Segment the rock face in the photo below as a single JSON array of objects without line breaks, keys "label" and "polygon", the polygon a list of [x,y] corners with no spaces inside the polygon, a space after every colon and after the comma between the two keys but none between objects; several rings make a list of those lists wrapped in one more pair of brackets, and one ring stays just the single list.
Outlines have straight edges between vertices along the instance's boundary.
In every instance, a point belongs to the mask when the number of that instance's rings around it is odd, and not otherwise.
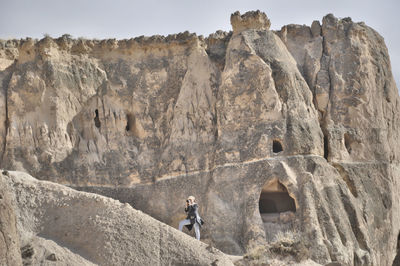
[{"label": "rock face", "polygon": [[232,14],[231,17],[231,23],[233,30],[234,33],[238,33],[244,30],[250,29],[261,30],[269,30],[271,24],[269,19],[267,18],[266,14],[258,10],[254,12],[251,11],[246,13],[242,15],[238,11]]},{"label": "rock face", "polygon": [[[134,209],[128,204],[123,204],[115,200],[94,194],[76,191],[61,185],[45,181],[39,181],[25,173],[15,172],[10,172],[10,177],[2,177],[11,188],[12,194],[15,202],[12,206],[16,211],[24,264],[39,265],[49,265],[52,261],[59,265],[212,265],[233,265],[231,261],[222,253],[216,249],[208,246]],[[19,265],[11,262],[6,265]]]},{"label": "rock face", "polygon": [[328,15],[320,22],[314,21],[311,26],[287,25],[277,32],[269,31],[270,22],[263,12],[250,12],[243,15],[235,12],[231,18],[233,33],[216,32],[205,39],[189,33],[166,36],[141,37],[128,40],[72,40],[68,35],[56,39],[4,41],[0,50],[1,81],[0,108],[6,111],[0,113],[0,127],[2,154],[1,167],[29,172],[38,177],[111,197],[127,203],[174,227],[185,217],[183,212],[184,200],[189,194],[197,197],[206,226],[202,230],[202,240],[230,254],[242,254],[270,244],[284,231],[292,232],[306,244],[311,259],[322,264],[333,262],[358,265],[391,265],[395,257],[400,228],[399,97],[391,72],[389,57],[382,37],[367,25]]},{"label": "rock face", "polygon": [[12,207],[11,199],[12,197],[9,192],[9,188],[8,188],[6,183],[3,179],[1,174],[0,181],[0,265],[20,265],[22,264],[20,248],[19,237],[17,231],[16,222],[15,211]]}]

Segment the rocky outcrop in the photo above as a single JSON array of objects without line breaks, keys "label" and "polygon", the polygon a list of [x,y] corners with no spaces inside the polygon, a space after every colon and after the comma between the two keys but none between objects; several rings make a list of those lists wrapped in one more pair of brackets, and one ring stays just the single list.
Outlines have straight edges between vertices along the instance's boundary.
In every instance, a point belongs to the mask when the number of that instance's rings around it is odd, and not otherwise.
[{"label": "rocky outcrop", "polygon": [[360,265],[391,265],[395,256],[400,227],[399,140],[399,96],[391,73],[389,57],[382,37],[366,25],[328,15],[321,22],[315,21],[311,26],[287,25],[277,32],[269,31],[270,20],[261,12],[250,12],[243,15],[235,12],[231,18],[233,33],[216,32],[205,39],[189,33],[166,36],[141,37],[128,40],[73,40],[68,35],[55,39],[8,41],[2,43],[0,108],[4,108],[0,130],[3,156],[1,167],[27,171],[38,177],[109,196],[129,204],[174,227],[184,216],[182,202],[190,194],[198,199],[206,225],[202,231],[202,240],[230,254],[254,253],[260,246],[276,245],[280,234],[286,230],[305,243],[310,259],[321,264],[332,262]]},{"label": "rocky outcrop", "polygon": [[[3,99],[7,98],[7,116],[10,123],[3,123],[7,128],[3,129],[6,141],[3,147],[2,167],[29,171],[38,176],[54,175],[54,180],[62,183],[104,185],[110,184],[126,186],[141,182],[149,182],[165,173],[182,172],[207,168],[209,163],[207,156],[214,140],[215,111],[214,107],[217,77],[205,50],[196,36],[187,34],[162,38],[139,38],[127,41],[74,41],[65,36],[56,40],[47,38],[28,46],[29,40],[17,43],[19,55],[10,78],[4,87]],[[192,89],[196,92],[187,104],[184,99]],[[71,175],[71,169],[75,169],[76,173]],[[198,159],[198,154],[205,154]],[[190,148],[184,148],[190,143]]]},{"label": "rocky outcrop", "polygon": [[320,112],[320,121],[326,140],[326,158],[332,162],[364,162],[375,161],[398,162],[398,148],[399,117],[395,114],[398,110],[398,94],[392,75],[388,53],[381,36],[363,23],[353,23],[350,18],[340,20],[331,15],[327,15],[323,20],[322,28],[318,22],[313,22],[312,27],[293,25],[286,26],[278,33],[295,59],[301,71],[314,95],[315,108]]},{"label": "rocky outcrop", "polygon": [[[21,238],[22,256],[26,265],[47,265],[52,262],[61,265],[205,265],[233,265],[231,261],[222,253],[216,249],[208,246],[134,209],[128,204],[123,204],[115,200],[94,194],[76,191],[58,184],[45,181],[39,181],[24,173],[11,172],[9,177],[1,177],[9,184],[15,203],[12,207],[16,210],[19,234]],[[19,265],[11,262],[7,265]]]},{"label": "rocky outcrop", "polygon": [[257,30],[269,30],[271,24],[270,21],[266,15],[266,14],[258,10],[256,11],[251,11],[241,15],[239,11],[237,11],[231,15],[231,23],[233,30],[234,33],[239,33],[244,30],[250,29]]},{"label": "rocky outcrop", "polygon": [[[0,173],[0,265],[20,265],[22,264],[20,248],[19,237],[17,231],[16,222],[15,211],[12,207],[11,199],[12,197],[9,192],[9,189],[2,175]],[[4,174],[8,174],[8,172],[4,172]]]},{"label": "rocky outcrop", "polygon": [[[294,25],[285,26],[278,34],[285,43],[289,51],[293,54],[299,68],[313,93],[315,106],[318,111],[321,128],[324,134],[325,149],[324,156],[337,170],[358,202],[354,204],[355,221],[364,221],[354,233],[356,237],[363,228],[383,227],[388,228],[392,226],[397,229],[387,232],[390,249],[394,249],[398,233],[399,201],[398,195],[399,125],[399,103],[398,92],[392,76],[389,57],[383,38],[376,32],[363,23],[354,23],[350,18],[338,19],[330,14],[323,18],[322,27],[315,21],[311,27]],[[382,243],[363,237],[360,246],[376,248]],[[372,264],[391,264],[392,254],[387,262],[377,261]],[[367,218],[374,213],[375,219]],[[370,194],[364,197],[360,193]],[[377,194],[379,199],[380,203],[376,202]],[[392,214],[387,210],[393,210]],[[371,198],[375,199],[373,204]]]}]

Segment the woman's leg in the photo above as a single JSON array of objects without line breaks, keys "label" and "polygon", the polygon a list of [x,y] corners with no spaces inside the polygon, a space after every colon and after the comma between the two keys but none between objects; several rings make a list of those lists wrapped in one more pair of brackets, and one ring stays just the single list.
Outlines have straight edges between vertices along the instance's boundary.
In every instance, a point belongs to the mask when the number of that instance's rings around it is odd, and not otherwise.
[{"label": "woman's leg", "polygon": [[198,240],[200,240],[200,227],[198,223],[196,222],[194,225],[194,227],[197,241]]},{"label": "woman's leg", "polygon": [[189,219],[185,219],[185,220],[180,221],[179,226],[179,230],[182,231],[184,225],[188,225],[191,224],[190,220]]}]

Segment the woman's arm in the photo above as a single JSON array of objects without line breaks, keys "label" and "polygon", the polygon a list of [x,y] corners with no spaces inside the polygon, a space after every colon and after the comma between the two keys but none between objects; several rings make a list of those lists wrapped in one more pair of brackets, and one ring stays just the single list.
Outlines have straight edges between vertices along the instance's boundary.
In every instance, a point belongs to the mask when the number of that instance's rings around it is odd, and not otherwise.
[{"label": "woman's arm", "polygon": [[189,210],[190,206],[188,202],[186,203],[185,212],[187,213]]}]

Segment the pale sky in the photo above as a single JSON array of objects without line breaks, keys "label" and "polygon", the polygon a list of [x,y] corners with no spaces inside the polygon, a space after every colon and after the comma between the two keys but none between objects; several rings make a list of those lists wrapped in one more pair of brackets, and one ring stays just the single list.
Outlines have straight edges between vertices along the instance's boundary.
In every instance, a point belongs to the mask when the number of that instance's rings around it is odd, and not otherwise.
[{"label": "pale sky", "polygon": [[385,39],[391,58],[392,68],[396,83],[400,86],[400,22],[399,18],[400,0],[383,0],[379,1],[363,0],[273,0],[244,0],[240,1],[216,0],[165,0],[161,1],[147,0],[138,1],[132,0],[0,0],[0,39],[33,37],[31,38],[42,38],[46,33],[55,38],[67,33],[76,38],[81,37],[102,39],[107,38],[127,39],[143,35],[149,36],[157,34],[165,35],[182,32],[187,30],[205,36],[218,30],[231,31],[230,20],[230,14],[238,10],[243,14],[246,11],[259,9],[267,14],[271,21],[271,28],[276,30],[287,24],[302,24],[311,25],[313,20],[321,20],[326,14],[331,13],[340,18],[350,17],[356,22],[362,21],[379,32]]}]

